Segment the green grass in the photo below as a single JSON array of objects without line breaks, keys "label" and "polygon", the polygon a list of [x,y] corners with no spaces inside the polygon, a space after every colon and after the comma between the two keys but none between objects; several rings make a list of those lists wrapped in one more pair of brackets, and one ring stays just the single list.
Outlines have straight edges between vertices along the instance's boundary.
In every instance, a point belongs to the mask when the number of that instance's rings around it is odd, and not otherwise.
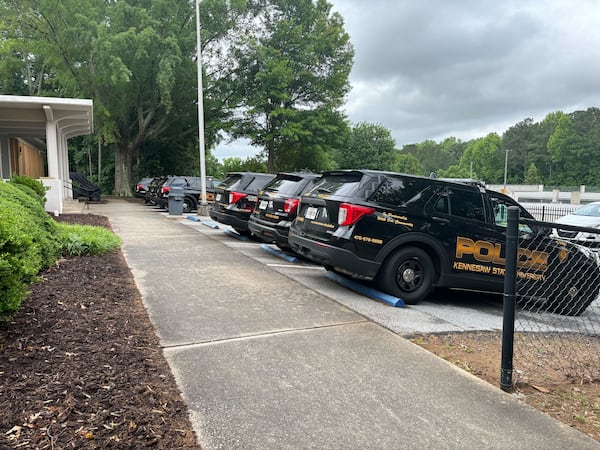
[{"label": "green grass", "polygon": [[109,230],[97,226],[57,223],[57,225],[63,245],[63,253],[66,255],[77,256],[99,254],[105,253],[117,250],[121,246],[121,242],[120,238]]}]

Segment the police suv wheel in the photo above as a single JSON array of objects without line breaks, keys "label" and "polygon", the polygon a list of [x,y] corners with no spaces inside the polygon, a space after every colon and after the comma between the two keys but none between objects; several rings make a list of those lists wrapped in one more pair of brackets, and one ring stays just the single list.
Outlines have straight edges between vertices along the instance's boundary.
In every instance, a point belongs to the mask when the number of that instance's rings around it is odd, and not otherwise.
[{"label": "police suv wheel", "polygon": [[549,300],[545,308],[549,312],[569,316],[579,316],[585,312],[588,307],[598,296],[598,287],[600,283],[600,275],[596,267],[592,267],[572,274],[568,281],[561,277],[556,277],[550,292]]},{"label": "police suv wheel", "polygon": [[410,247],[401,249],[387,258],[378,276],[378,285],[382,290],[403,300],[408,304],[416,304],[425,298],[432,290],[434,279],[434,268],[432,260],[426,252],[416,247]]},{"label": "police suv wheel", "polygon": [[194,200],[188,197],[184,197],[184,200],[182,206],[183,213],[189,213],[196,209],[196,205]]}]

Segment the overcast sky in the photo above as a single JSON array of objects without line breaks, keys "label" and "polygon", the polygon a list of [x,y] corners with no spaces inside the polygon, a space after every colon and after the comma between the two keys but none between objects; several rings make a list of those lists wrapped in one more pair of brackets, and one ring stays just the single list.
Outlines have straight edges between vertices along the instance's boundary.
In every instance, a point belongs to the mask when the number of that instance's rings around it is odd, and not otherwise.
[{"label": "overcast sky", "polygon": [[[569,112],[594,106],[600,107],[600,0],[506,0],[502,1],[478,0],[329,0],[335,11],[341,13],[355,50],[355,61],[350,78],[351,90],[344,110],[352,123],[366,122],[380,124],[392,131],[397,147],[430,139],[438,141],[451,136],[467,140],[494,132],[500,135],[509,127],[529,116],[538,122],[553,111]],[[249,157],[259,151],[239,141],[231,145],[218,147],[214,153],[219,159],[230,156]]]}]

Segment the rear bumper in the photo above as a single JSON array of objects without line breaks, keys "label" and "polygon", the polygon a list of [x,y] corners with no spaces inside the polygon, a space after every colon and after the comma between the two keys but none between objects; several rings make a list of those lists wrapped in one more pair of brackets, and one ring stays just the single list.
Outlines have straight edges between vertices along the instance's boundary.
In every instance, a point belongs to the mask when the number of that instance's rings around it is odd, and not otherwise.
[{"label": "rear bumper", "polygon": [[251,213],[246,213],[228,210],[216,210],[212,208],[209,211],[209,216],[214,220],[221,223],[228,225],[237,230],[246,231],[248,230],[248,221]]},{"label": "rear bumper", "polygon": [[330,266],[342,271],[353,275],[359,278],[370,279],[374,278],[379,270],[381,264],[375,261],[362,259],[357,256],[353,251],[323,243],[300,235],[295,232],[292,228],[289,233],[288,240],[289,244],[294,251],[307,258],[324,266]]},{"label": "rear bumper", "polygon": [[272,223],[263,221],[253,216],[248,220],[248,229],[256,236],[262,240],[269,240],[274,241],[279,244],[287,245],[288,243],[289,226],[287,227],[279,226]]}]

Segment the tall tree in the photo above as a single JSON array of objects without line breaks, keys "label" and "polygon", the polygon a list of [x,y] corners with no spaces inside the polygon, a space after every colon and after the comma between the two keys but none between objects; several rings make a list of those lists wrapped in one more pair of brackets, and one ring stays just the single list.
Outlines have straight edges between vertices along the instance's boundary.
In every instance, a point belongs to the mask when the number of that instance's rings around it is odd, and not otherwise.
[{"label": "tall tree", "polygon": [[[53,95],[93,98],[95,107],[95,126],[102,142],[114,151],[115,182],[114,191],[116,195],[129,195],[133,159],[138,159],[147,142],[159,139],[178,127],[179,133],[191,140],[197,139],[196,97],[196,48],[194,3],[187,0],[122,0],[118,1],[80,0],[0,0],[0,16],[9,26],[10,38],[19,41],[21,53],[33,56],[38,64],[44,63],[46,69],[43,79],[45,84],[54,88]],[[230,35],[235,15],[228,13],[235,8],[243,9],[245,2],[241,0],[226,2],[211,0],[204,0],[202,14],[204,18],[218,17],[218,20],[208,20],[203,33],[208,46],[221,47],[218,40]],[[207,88],[205,113],[208,146],[215,142],[218,128],[211,121],[223,108]]]},{"label": "tall tree", "polygon": [[411,144],[403,146],[403,151],[414,155],[420,163],[422,167],[422,171],[427,174],[444,170],[454,164],[457,164],[461,156],[465,149],[467,144],[453,137],[446,139],[439,144],[432,140],[428,140],[415,144]]},{"label": "tall tree", "polygon": [[182,35],[194,31],[189,21],[192,16],[189,3],[184,1],[170,2],[162,0],[104,2],[96,0],[66,0],[59,2],[48,0],[4,0],[3,4],[15,10],[13,28],[38,43],[32,50],[36,54],[45,54],[52,69],[56,72],[62,95],[90,97],[94,99],[97,120],[104,142],[113,143],[115,150],[115,195],[129,195],[132,159],[147,139],[162,132],[167,124],[167,118],[173,107],[173,98],[178,86],[180,66],[191,63],[187,57],[191,51],[182,47]]},{"label": "tall tree", "polygon": [[468,177],[477,178],[488,183],[499,183],[503,178],[504,159],[503,155],[501,138],[495,133],[490,133],[486,137],[477,139],[470,141],[458,164],[450,167],[444,171],[440,171],[441,175],[449,177]]},{"label": "tall tree", "polygon": [[393,171],[410,174],[419,175],[424,175],[423,168],[421,164],[417,158],[413,154],[409,153],[404,153],[396,152],[396,160],[392,168]]},{"label": "tall tree", "polygon": [[232,172],[246,171],[255,172],[266,172],[266,163],[259,157],[255,156],[244,159],[237,157],[232,157],[224,158],[221,168],[222,173],[221,174],[222,177],[226,176],[227,173]]},{"label": "tall tree", "polygon": [[231,135],[250,139],[252,144],[263,148],[269,171],[276,171],[286,159],[287,152],[292,148],[298,161],[304,159],[301,155],[306,149],[311,160],[316,158],[315,152],[330,152],[334,143],[326,136],[334,136],[345,126],[336,113],[349,89],[348,77],[352,65],[353,51],[348,34],[344,31],[342,15],[331,12],[331,5],[325,0],[260,0],[258,14],[254,20],[255,28],[249,29],[245,47],[239,50],[239,64],[233,78],[238,86],[239,107],[231,127]]},{"label": "tall tree", "polygon": [[347,145],[338,154],[338,166],[343,169],[362,169],[391,170],[396,162],[396,158],[395,141],[391,135],[391,132],[380,124],[373,124],[362,122],[353,127],[350,132]]},{"label": "tall tree", "polygon": [[563,114],[560,118],[554,132],[548,142],[548,150],[552,157],[552,161],[555,167],[552,179],[556,184],[570,185],[572,186],[584,183],[583,179],[587,173],[586,167],[590,161],[588,149],[583,138],[574,128],[572,120],[568,115]]},{"label": "tall tree", "polygon": [[503,147],[509,150],[508,171],[511,175],[512,182],[522,182],[526,176],[530,166],[533,164],[538,168],[542,168],[540,176],[549,176],[550,158],[547,149],[547,141],[549,136],[545,133],[542,124],[534,122],[532,118],[526,118],[508,129],[503,136]]},{"label": "tall tree", "polygon": [[543,182],[542,178],[539,174],[538,170],[535,164],[532,162],[529,167],[526,174],[524,181],[525,184],[542,184]]}]

